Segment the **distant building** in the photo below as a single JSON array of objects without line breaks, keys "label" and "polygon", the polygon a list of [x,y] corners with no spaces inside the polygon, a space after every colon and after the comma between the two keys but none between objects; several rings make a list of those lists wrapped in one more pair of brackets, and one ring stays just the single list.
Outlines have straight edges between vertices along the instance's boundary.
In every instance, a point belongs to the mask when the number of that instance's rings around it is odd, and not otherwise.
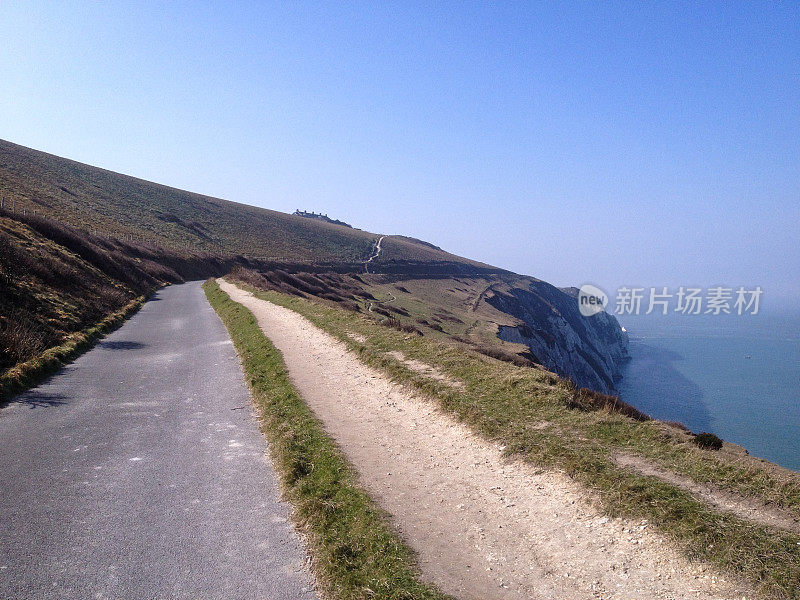
[{"label": "distant building", "polygon": [[337,225],[346,226],[344,227],[352,228],[352,226],[342,221],[332,219],[326,214],[313,212],[309,212],[304,210],[297,209],[292,215],[308,218],[314,219]]}]

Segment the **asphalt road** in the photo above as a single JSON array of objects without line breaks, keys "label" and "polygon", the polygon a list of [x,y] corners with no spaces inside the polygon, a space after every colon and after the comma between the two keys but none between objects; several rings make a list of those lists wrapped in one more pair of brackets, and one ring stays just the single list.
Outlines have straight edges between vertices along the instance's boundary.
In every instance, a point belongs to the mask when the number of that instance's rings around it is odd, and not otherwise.
[{"label": "asphalt road", "polygon": [[44,384],[22,395],[0,412],[0,597],[4,600],[49,598],[86,600],[92,598],[136,599],[201,598],[296,600],[315,598],[302,544],[288,520],[288,507],[279,501],[277,483],[268,460],[266,443],[257,424],[236,354],[225,329],[206,299],[198,282],[164,288],[126,324]]}]

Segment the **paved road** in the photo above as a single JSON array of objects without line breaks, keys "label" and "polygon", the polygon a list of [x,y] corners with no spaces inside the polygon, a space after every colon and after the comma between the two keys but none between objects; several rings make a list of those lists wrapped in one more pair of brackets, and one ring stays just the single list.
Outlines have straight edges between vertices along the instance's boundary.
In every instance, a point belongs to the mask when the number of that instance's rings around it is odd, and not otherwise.
[{"label": "paved road", "polygon": [[66,599],[115,598],[134,599],[201,598],[299,600],[314,597],[302,547],[288,520],[288,507],[278,500],[277,484],[266,456],[266,443],[258,428],[235,352],[222,323],[208,304],[198,282],[165,288],[126,324],[57,375],[0,411],[0,597],[4,600],[50,598]]}]

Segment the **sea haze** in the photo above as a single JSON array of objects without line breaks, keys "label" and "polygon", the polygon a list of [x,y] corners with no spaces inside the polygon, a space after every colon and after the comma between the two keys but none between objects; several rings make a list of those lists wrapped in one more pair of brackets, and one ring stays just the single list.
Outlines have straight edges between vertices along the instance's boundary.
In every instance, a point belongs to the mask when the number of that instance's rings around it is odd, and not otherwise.
[{"label": "sea haze", "polygon": [[657,419],[681,421],[694,432],[709,431],[728,441],[742,445],[752,454],[800,472],[800,310],[781,312],[763,312],[757,315],[646,315],[616,317],[629,332],[631,360],[623,370],[623,377],[617,386],[621,398]]}]

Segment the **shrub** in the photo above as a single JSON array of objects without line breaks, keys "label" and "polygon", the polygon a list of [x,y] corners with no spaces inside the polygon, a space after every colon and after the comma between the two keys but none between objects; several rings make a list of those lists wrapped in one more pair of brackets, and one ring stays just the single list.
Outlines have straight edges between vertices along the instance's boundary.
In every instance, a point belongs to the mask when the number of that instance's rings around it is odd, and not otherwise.
[{"label": "shrub", "polygon": [[480,345],[475,348],[479,353],[487,356],[522,367],[530,367],[534,365],[532,361],[517,354],[511,353],[497,347],[486,345]]},{"label": "shrub", "polygon": [[351,300],[342,300],[338,305],[345,309],[354,312],[360,312],[360,306],[355,302]]},{"label": "shrub", "polygon": [[694,437],[693,442],[702,449],[719,450],[723,447],[723,440],[714,434],[706,432],[702,432]]},{"label": "shrub", "polygon": [[401,307],[397,307],[390,305],[386,305],[386,309],[390,311],[403,316],[409,317],[411,316],[409,312],[403,308]]},{"label": "shrub", "polygon": [[454,323],[462,324],[465,322],[453,315],[442,313],[444,312],[438,312],[440,313],[435,313],[435,317],[437,317],[437,320],[441,320],[448,321]]},{"label": "shrub", "polygon": [[627,403],[621,400],[616,396],[607,395],[587,388],[582,388],[578,389],[574,389],[571,396],[566,403],[568,408],[587,412],[603,410],[609,412],[619,413],[639,421],[647,421],[652,419],[649,416]]}]

